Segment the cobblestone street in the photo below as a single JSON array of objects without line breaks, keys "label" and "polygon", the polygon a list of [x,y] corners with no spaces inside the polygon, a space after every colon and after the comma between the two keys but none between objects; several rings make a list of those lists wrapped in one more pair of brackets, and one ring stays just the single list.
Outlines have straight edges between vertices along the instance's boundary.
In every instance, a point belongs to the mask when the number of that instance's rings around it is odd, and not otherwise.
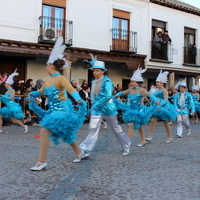
[{"label": "cobblestone street", "polygon": [[[62,144],[58,146],[51,144],[48,153],[48,164],[47,169],[39,172],[32,172],[30,169],[37,161],[39,150],[39,139],[34,137],[39,135],[40,127],[29,127],[29,134],[24,134],[21,127],[7,126],[3,127],[3,132],[0,136],[0,158],[1,162],[0,179],[0,200],[38,200],[42,199],[53,200],[93,200],[97,199],[110,200],[200,200],[200,181],[199,177],[200,169],[200,157],[199,153],[200,133],[199,131],[200,123],[192,124],[192,134],[188,137],[185,132],[183,138],[175,139],[176,131],[176,124],[172,124],[173,140],[171,144],[165,144],[166,133],[162,122],[158,122],[154,136],[154,140],[143,147],[135,147],[141,141],[137,130],[132,139],[132,145],[130,155],[126,156],[122,156],[121,151],[118,147],[116,140],[109,128],[105,129],[101,126],[100,136],[96,146],[90,158],[82,161],[81,163],[71,163],[75,156],[70,146],[66,144]],[[80,143],[87,135],[88,124],[85,124],[79,132],[77,142]],[[126,133],[128,129],[126,124],[122,124],[122,127]],[[145,128],[146,136],[149,129],[149,123]]]}]

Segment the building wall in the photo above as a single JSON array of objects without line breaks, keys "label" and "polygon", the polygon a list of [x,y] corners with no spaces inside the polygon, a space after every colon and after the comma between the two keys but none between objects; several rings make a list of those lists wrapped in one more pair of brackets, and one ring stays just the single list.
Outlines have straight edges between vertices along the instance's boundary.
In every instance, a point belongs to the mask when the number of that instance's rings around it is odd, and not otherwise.
[{"label": "building wall", "polygon": [[2,7],[0,14],[0,38],[3,39],[13,40],[27,42],[31,42],[36,43],[38,42],[39,28],[39,21],[38,17],[41,16],[42,2],[41,0],[10,0],[8,1],[2,1],[1,4],[1,9]]},{"label": "building wall", "polygon": [[156,67],[162,66],[166,68],[173,69],[179,69],[187,71],[188,69],[192,71],[198,71],[198,68],[186,66],[182,66],[183,60],[184,35],[184,27],[188,27],[193,29],[197,29],[196,34],[196,44],[197,48],[200,48],[200,31],[199,33],[200,28],[200,24],[199,22],[200,18],[199,16],[180,11],[155,4],[151,3],[149,9],[149,29],[148,40],[147,42],[147,38],[145,38],[146,42],[150,44],[149,41],[153,40],[152,39],[151,33],[152,19],[163,21],[167,23],[167,29],[170,37],[171,37],[174,51],[173,56],[173,63],[169,64],[160,63],[152,62],[148,62],[151,57],[150,51],[150,47],[145,49],[147,50],[143,53],[148,55],[147,56],[147,65],[152,65]]}]

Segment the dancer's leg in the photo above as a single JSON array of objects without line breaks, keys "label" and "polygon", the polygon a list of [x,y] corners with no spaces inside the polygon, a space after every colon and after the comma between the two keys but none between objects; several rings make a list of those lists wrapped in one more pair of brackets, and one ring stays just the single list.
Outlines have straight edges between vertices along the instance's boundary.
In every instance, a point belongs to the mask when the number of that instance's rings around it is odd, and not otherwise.
[{"label": "dancer's leg", "polygon": [[25,125],[19,120],[15,118],[11,118],[12,122],[19,125],[20,126],[25,129]]},{"label": "dancer's leg", "polygon": [[98,138],[98,136],[99,132],[102,119],[102,116],[91,115],[90,119],[89,128],[89,132],[85,140],[80,144],[80,148],[85,152],[88,154],[90,154],[94,147]]},{"label": "dancer's leg", "polygon": [[152,137],[154,133],[156,124],[158,120],[159,119],[153,118],[151,120],[150,127],[150,131],[148,137],[148,138],[152,138]]},{"label": "dancer's leg", "polygon": [[171,131],[171,125],[170,127],[169,121],[164,121],[165,129],[166,127],[167,137],[168,139],[165,141],[171,140],[172,136]]},{"label": "dancer's leg", "polygon": [[3,119],[1,115],[0,116],[0,131],[2,132]]},{"label": "dancer's leg", "polygon": [[134,126],[133,122],[131,122],[129,123],[128,134],[128,138],[130,138],[131,139],[134,133]]}]

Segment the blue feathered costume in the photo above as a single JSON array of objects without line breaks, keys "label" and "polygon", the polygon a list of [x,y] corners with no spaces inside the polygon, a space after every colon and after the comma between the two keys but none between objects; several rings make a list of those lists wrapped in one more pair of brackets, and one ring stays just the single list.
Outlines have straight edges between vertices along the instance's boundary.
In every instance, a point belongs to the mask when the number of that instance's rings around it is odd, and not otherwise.
[{"label": "blue feathered costume", "polygon": [[134,122],[134,128],[135,130],[140,129],[141,126],[144,125],[149,122],[151,117],[153,113],[155,108],[153,107],[148,107],[144,105],[143,104],[143,97],[146,96],[150,97],[154,101],[158,100],[151,94],[144,89],[139,87],[137,87],[128,89],[128,90],[121,92],[117,93],[116,96],[123,96],[127,95],[129,103],[125,106],[122,106],[123,103],[117,102],[115,101],[118,108],[125,111],[123,114],[123,121],[126,123]]},{"label": "blue feathered costume", "polygon": [[[78,93],[70,84],[64,76],[59,73],[54,73],[56,74],[51,74],[51,76],[45,83],[40,91],[29,92],[32,97],[46,96],[48,99],[48,110],[44,110],[37,105],[34,100],[29,102],[30,109],[34,111],[41,119],[41,126],[45,128],[51,132],[50,137],[56,145],[60,143],[60,139],[61,140],[66,143],[70,144],[74,142],[76,137],[76,133],[77,133],[84,122],[87,111],[86,107],[86,103],[80,97]],[[78,105],[78,109],[74,111],[71,100],[67,98],[66,89],[72,97],[77,101],[82,100],[82,104]],[[56,83],[56,85],[53,84]]]},{"label": "blue feathered costume", "polygon": [[13,89],[12,88],[8,88],[8,90],[5,94],[0,97],[0,101],[5,105],[3,108],[0,108],[0,115],[4,118],[13,118],[20,119],[24,118],[24,114],[23,114],[21,106],[17,103],[13,101],[12,97],[11,96],[11,92],[14,92],[15,93]]},{"label": "blue feathered costume", "polygon": [[168,98],[167,90],[164,88],[162,87],[157,89],[159,90],[154,93],[154,94],[158,99],[161,103],[161,104],[156,106],[155,111],[152,117],[153,117],[160,120],[167,121],[175,121],[177,117],[178,113],[176,111],[173,105],[167,100]]}]

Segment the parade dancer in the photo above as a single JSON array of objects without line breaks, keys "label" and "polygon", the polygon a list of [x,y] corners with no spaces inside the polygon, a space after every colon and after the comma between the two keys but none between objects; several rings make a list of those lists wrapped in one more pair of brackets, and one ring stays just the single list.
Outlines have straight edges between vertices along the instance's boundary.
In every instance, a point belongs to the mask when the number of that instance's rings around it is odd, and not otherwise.
[{"label": "parade dancer", "polygon": [[131,79],[130,84],[131,88],[130,88],[125,91],[120,92],[115,95],[116,97],[127,96],[128,98],[129,105],[123,114],[123,121],[127,124],[129,124],[128,137],[129,138],[131,139],[133,135],[135,130],[139,129],[140,137],[141,137],[141,141],[137,146],[137,147],[141,147],[145,145],[146,142],[145,137],[144,130],[142,125],[148,123],[152,115],[153,109],[153,107],[150,107],[144,106],[144,98],[142,97],[149,97],[155,101],[159,104],[159,102],[156,97],[152,94],[151,94],[146,90],[145,89],[140,87],[140,85],[144,82],[143,78],[141,74],[145,72],[147,70],[138,68],[133,75]]},{"label": "parade dancer", "polygon": [[[39,171],[43,169],[47,166],[46,157],[49,144],[49,136],[57,146],[61,141],[70,144],[76,155],[76,159],[72,162],[80,162],[83,155],[84,154],[79,147],[75,142],[76,134],[81,126],[84,122],[86,114],[86,104],[80,97],[78,93],[71,85],[68,81],[61,73],[63,67],[67,66],[67,61],[63,58],[63,54],[66,47],[63,43],[63,38],[59,37],[52,51],[47,64],[46,69],[50,76],[45,82],[42,87],[39,91],[30,92],[30,100],[29,105],[31,110],[32,110],[42,119],[40,122],[41,126],[40,137],[40,153],[38,163],[30,169]],[[46,96],[48,99],[48,110],[44,110],[35,103],[34,97]],[[67,92],[74,98],[79,105],[79,109],[73,109],[72,103],[67,96]]]},{"label": "parade dancer", "polygon": [[158,120],[163,120],[167,133],[167,139],[164,143],[168,143],[172,142],[172,137],[171,128],[169,122],[169,121],[173,121],[176,120],[177,113],[174,108],[172,104],[168,101],[168,91],[163,87],[165,82],[166,84],[168,80],[167,76],[169,72],[166,71],[164,72],[161,70],[156,80],[156,84],[157,88],[156,92],[154,94],[160,101],[161,103],[156,109],[151,120],[150,129],[150,131],[148,137],[147,136],[146,140],[149,141],[153,140],[152,137],[155,130],[155,127]]},{"label": "parade dancer", "polygon": [[193,100],[191,94],[187,91],[187,87],[185,82],[180,82],[179,85],[179,91],[180,91],[176,96],[174,103],[175,109],[176,109],[178,113],[177,122],[177,138],[182,138],[183,128],[183,124],[184,124],[187,130],[187,135],[190,135],[191,133],[191,127],[189,119],[189,114],[193,115],[195,111],[195,108]]},{"label": "parade dancer", "polygon": [[128,155],[131,143],[130,139],[129,139],[123,131],[117,120],[117,109],[115,104],[113,101],[112,90],[113,92],[113,85],[110,79],[105,75],[104,74],[107,70],[105,67],[105,63],[102,61],[98,61],[96,58],[92,57],[94,59],[90,62],[92,65],[93,74],[95,78],[95,79],[92,83],[91,95],[91,99],[92,103],[91,112],[88,135],[84,141],[80,144],[80,148],[87,154],[87,158],[90,155],[97,141],[102,119],[105,119],[107,123],[111,128],[113,131],[115,135],[119,145],[123,150],[124,151],[122,155]]},{"label": "parade dancer", "polygon": [[199,100],[200,98],[199,93],[199,89],[198,85],[194,85],[192,88],[192,93],[191,93],[195,107],[195,112],[193,116],[193,123],[194,123],[198,122],[199,118],[198,119],[198,114],[200,111],[200,104]]},{"label": "parade dancer", "polygon": [[28,126],[23,124],[22,121],[20,121],[23,117],[24,119],[24,113],[23,115],[22,109],[20,105],[14,101],[15,94],[15,90],[10,86],[15,82],[13,80],[14,76],[18,76],[19,74],[16,69],[8,78],[5,83],[5,85],[4,85],[7,90],[7,92],[3,95],[0,96],[0,100],[5,106],[2,108],[0,108],[0,133],[2,133],[3,118],[9,118],[11,119],[13,123],[17,124],[23,128],[24,129],[24,133],[27,133],[28,131]]}]

